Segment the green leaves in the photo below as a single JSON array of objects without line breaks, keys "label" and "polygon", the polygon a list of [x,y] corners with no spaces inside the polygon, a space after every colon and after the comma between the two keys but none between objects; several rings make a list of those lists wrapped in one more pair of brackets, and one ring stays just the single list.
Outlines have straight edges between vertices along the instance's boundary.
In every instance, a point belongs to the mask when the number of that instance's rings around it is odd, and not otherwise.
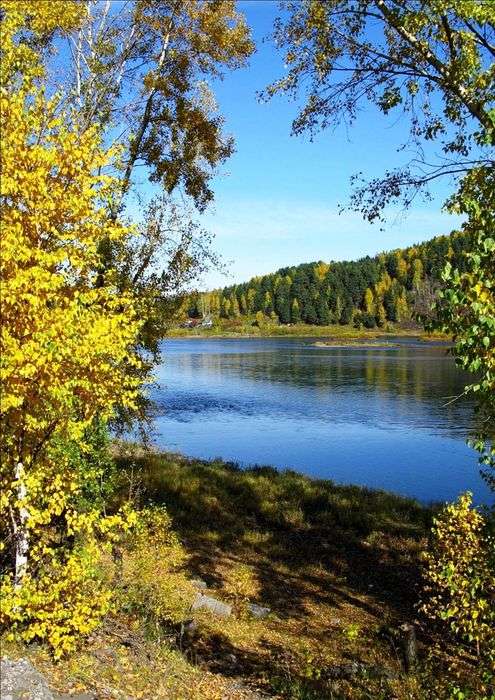
[{"label": "green leaves", "polygon": [[476,395],[479,428],[471,443],[480,454],[480,461],[486,467],[483,473],[489,484],[495,489],[495,479],[490,467],[495,467],[494,431],[495,427],[495,174],[493,167],[474,168],[463,180],[458,193],[451,198],[448,206],[452,211],[467,214],[469,218],[463,229],[473,237],[474,249],[466,255],[467,269],[462,273],[447,263],[442,276],[446,287],[441,294],[437,306],[438,322],[434,325],[435,329],[448,333],[453,337],[455,344],[452,351],[457,363],[464,369],[475,375],[473,382],[466,387],[466,392]]},{"label": "green leaves", "polygon": [[[286,74],[265,89],[264,96],[267,100],[277,93],[285,93],[292,97],[303,95],[305,103],[292,124],[292,133],[315,132],[342,123],[348,125],[353,122],[366,102],[376,105],[385,115],[399,109],[410,124],[410,139],[406,146],[414,145],[417,152],[410,162],[358,187],[351,199],[351,208],[358,210],[369,220],[381,219],[385,206],[397,201],[407,209],[419,191],[428,192],[429,182],[443,176],[459,178],[477,162],[484,162],[478,150],[494,144],[495,122],[494,113],[495,91],[495,3],[430,0],[420,3],[391,0],[358,1],[348,0],[301,0],[290,4],[286,19],[276,21],[274,35],[277,46],[285,53]],[[434,163],[424,156],[422,147],[425,141],[436,142],[440,156]]]}]

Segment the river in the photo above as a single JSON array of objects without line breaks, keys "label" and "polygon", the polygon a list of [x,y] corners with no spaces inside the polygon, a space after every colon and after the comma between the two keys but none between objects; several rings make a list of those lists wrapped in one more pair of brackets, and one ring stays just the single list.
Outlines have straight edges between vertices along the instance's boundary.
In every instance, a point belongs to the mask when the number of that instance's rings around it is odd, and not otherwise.
[{"label": "river", "polygon": [[468,378],[455,365],[444,346],[397,338],[398,347],[319,347],[315,338],[255,338],[251,339],[173,339],[163,342],[163,363],[156,373],[158,384],[152,392],[156,402],[155,441],[159,447],[202,459],[219,457],[245,465],[261,464],[294,469],[317,478],[328,478],[340,483],[355,483],[412,496],[424,502],[451,500],[466,488],[474,492],[476,502],[489,501],[489,491],[479,475],[476,454],[465,443],[473,420],[471,404],[464,399],[451,400],[460,395]]}]

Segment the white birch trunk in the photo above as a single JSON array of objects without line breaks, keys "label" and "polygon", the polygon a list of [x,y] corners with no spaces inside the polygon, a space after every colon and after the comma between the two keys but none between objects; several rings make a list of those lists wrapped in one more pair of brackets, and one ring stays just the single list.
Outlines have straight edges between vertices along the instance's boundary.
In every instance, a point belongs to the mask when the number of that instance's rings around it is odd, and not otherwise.
[{"label": "white birch trunk", "polygon": [[15,474],[18,483],[17,496],[19,503],[19,523],[16,530],[16,546],[15,569],[15,586],[19,588],[22,584],[22,580],[27,571],[29,547],[29,537],[27,529],[27,522],[29,513],[24,504],[27,496],[27,491],[23,476],[24,469],[22,463],[18,462]]}]

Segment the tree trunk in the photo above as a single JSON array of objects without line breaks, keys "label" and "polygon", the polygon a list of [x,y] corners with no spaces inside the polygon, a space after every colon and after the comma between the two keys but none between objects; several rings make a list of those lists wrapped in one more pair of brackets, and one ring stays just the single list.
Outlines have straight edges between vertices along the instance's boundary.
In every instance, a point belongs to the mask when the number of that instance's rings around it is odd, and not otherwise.
[{"label": "tree trunk", "polygon": [[417,659],[417,647],[415,629],[414,625],[407,623],[405,623],[400,626],[400,638],[403,655],[404,666],[406,673],[410,673],[416,665]]},{"label": "tree trunk", "polygon": [[16,588],[21,586],[23,578],[27,570],[29,546],[29,537],[27,529],[27,522],[29,513],[24,504],[27,495],[27,491],[23,476],[24,469],[22,463],[18,462],[15,475],[18,482],[17,495],[19,503],[19,523],[16,529],[15,583]]}]

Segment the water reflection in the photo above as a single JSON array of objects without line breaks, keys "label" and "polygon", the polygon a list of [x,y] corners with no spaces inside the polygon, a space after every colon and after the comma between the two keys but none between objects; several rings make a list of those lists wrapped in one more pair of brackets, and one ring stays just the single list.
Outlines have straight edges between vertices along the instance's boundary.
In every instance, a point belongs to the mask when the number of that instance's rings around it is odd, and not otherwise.
[{"label": "water reflection", "polygon": [[389,488],[427,500],[447,498],[470,486],[481,497],[486,492],[476,470],[476,457],[464,444],[470,425],[472,408],[465,399],[447,403],[451,397],[460,395],[466,380],[442,348],[417,343],[396,348],[316,348],[311,340],[289,339],[221,340],[166,341],[165,361],[158,374],[162,387],[155,395],[158,406],[156,425],[160,444],[199,457],[219,456],[245,463],[268,463],[296,468],[316,476]]}]

